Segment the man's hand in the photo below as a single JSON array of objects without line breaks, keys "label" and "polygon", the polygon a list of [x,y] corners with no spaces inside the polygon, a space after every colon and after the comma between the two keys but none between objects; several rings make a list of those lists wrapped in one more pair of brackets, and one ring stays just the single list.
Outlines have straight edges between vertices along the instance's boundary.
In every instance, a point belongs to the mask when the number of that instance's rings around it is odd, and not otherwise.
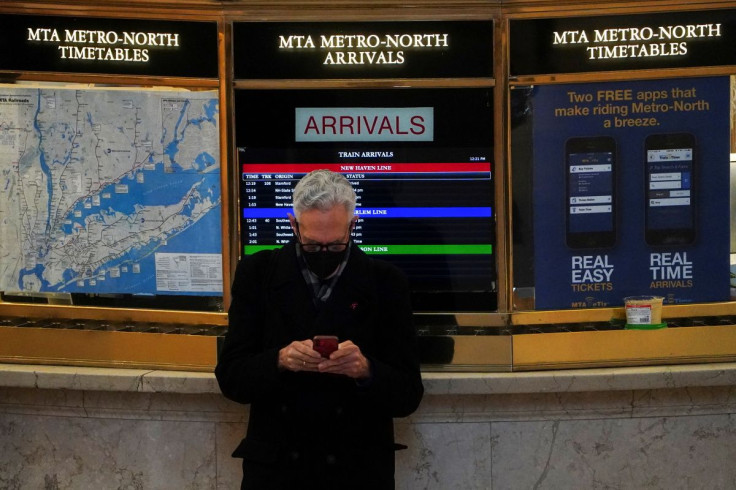
[{"label": "man's hand", "polygon": [[313,349],[313,343],[311,339],[300,341],[294,341],[279,351],[278,360],[278,365],[279,369],[292,371],[296,372],[301,371],[308,371],[317,372],[319,365],[323,360],[320,354]]},{"label": "man's hand", "polygon": [[327,360],[323,360],[317,367],[319,372],[345,375],[355,379],[364,379],[369,378],[371,373],[369,360],[362,354],[359,347],[351,341],[346,341],[339,344],[338,350],[334,351]]}]

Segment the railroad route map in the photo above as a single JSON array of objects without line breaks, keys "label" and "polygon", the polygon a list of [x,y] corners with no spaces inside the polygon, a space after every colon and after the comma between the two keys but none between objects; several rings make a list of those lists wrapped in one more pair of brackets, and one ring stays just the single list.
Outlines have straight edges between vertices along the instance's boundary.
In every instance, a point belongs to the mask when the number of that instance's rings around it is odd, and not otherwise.
[{"label": "railroad route map", "polygon": [[216,91],[100,89],[0,86],[0,290],[11,292],[54,292],[157,294],[222,294],[220,193],[219,108]]}]

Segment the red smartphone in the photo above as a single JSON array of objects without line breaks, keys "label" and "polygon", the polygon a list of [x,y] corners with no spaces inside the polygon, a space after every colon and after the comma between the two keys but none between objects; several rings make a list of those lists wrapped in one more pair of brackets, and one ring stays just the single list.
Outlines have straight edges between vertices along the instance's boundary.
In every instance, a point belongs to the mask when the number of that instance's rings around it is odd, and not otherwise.
[{"label": "red smartphone", "polygon": [[322,358],[329,358],[330,354],[335,351],[338,347],[338,337],[329,335],[318,335],[313,338],[313,349],[321,354]]}]

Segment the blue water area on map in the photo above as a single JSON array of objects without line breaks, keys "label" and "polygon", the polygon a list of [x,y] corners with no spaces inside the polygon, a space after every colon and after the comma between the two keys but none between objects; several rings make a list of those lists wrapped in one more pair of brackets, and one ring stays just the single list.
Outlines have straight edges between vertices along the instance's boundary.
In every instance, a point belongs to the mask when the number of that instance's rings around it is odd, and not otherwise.
[{"label": "blue water area on map", "polygon": [[[172,251],[183,254],[192,253],[221,253],[221,235],[220,206],[218,205],[197,222],[195,226],[188,228],[181,233],[167,240],[166,246],[162,248],[160,242],[153,242],[142,247],[134,249],[122,257],[106,264],[105,269],[127,266],[127,272],[121,272],[120,278],[111,278],[109,272],[105,276],[105,281],[97,281],[96,285],[92,286],[86,281],[84,286],[80,287],[75,283],[71,283],[62,290],[67,292],[100,293],[147,294],[204,295],[222,295],[222,290],[207,292],[162,292],[156,290],[155,263],[155,256],[153,252]],[[75,277],[73,271],[67,271],[64,278],[68,281]],[[140,265],[141,273],[133,273],[133,262]]]},{"label": "blue water area on map", "polygon": [[209,120],[213,120],[218,113],[218,99],[211,99],[204,104],[203,108],[205,111],[206,118]]},{"label": "blue water area on map", "polygon": [[[61,226],[65,234],[72,234],[75,227],[84,228],[88,219],[102,223],[117,213],[126,215],[127,219],[145,219],[135,215],[141,206],[169,206],[178,204],[196,182],[202,182],[195,188],[200,197],[189,200],[177,214],[190,218],[196,205],[206,198],[215,203],[220,200],[220,172],[202,174],[194,171],[166,172],[162,164],[157,164],[154,170],[142,170],[145,182],[139,183],[134,176],[124,178],[120,183],[106,186],[97,195],[110,194],[110,199],[100,198],[100,207],[94,206],[90,197],[77,204],[66,218],[69,222]],[[165,247],[158,239],[145,243],[104,264],[102,269],[106,270],[128,264],[129,272],[116,279],[106,273],[104,281],[97,281],[96,285],[89,285],[88,281],[81,288],[73,282],[61,287],[64,292],[110,292],[143,293],[156,294],[154,251],[166,251],[180,253],[221,253],[221,227],[219,205],[210,210],[204,217],[184,230],[174,230],[175,235],[167,237]],[[77,277],[77,273],[69,270],[64,274],[66,283]],[[128,185],[127,193],[115,193],[115,186],[122,184]],[[132,274],[132,263],[140,263],[141,274]],[[89,270],[86,275],[98,275],[98,270]],[[79,213],[78,217],[73,216],[75,211]]]},{"label": "blue water area on map", "polygon": [[[47,195],[51,196],[53,192],[53,181],[50,169],[46,161],[44,152],[41,150],[39,161],[42,172],[46,175],[47,189]],[[39,92],[38,101],[33,121],[33,126],[39,137],[39,148],[43,148],[43,133],[39,124],[38,117],[41,111],[41,102],[40,89]],[[51,200],[49,200],[47,204],[47,216],[51,217]],[[46,232],[49,232],[50,223],[47,219],[46,228]]]},{"label": "blue water area on map", "polygon": [[19,274],[19,279],[18,286],[21,291],[25,289],[23,286],[25,276],[35,276],[41,283],[41,290],[47,290],[49,283],[42,279],[42,275],[45,268],[42,264],[38,264],[32,269],[22,269]]},{"label": "blue water area on map", "polygon": [[210,154],[206,152],[203,152],[196,156],[194,163],[198,171],[203,171],[210,167],[216,163],[216,159]]},{"label": "blue water area on map", "polygon": [[[181,171],[165,172],[162,164],[157,164],[154,170],[140,170],[135,174],[125,177],[117,183],[108,185],[95,194],[100,196],[100,207],[91,206],[92,200],[89,196],[83,201],[77,203],[66,218],[72,222],[64,225],[63,230],[67,233],[72,232],[73,222],[83,226],[88,215],[97,215],[102,210],[110,209],[128,215],[134,215],[139,206],[168,206],[180,202],[190,188],[201,179],[205,182],[196,188],[203,197],[210,196],[212,200],[219,199],[219,184],[220,176],[219,172],[213,172],[206,174],[202,174],[195,171]],[[117,185],[127,185],[127,193],[115,193]],[[136,179],[137,173],[143,173],[144,183],[139,183]],[[110,193],[110,200],[104,199],[101,195]],[[76,218],[73,212],[78,212],[82,215]],[[92,207],[85,209],[85,203]]]},{"label": "blue water area on map", "polygon": [[164,150],[164,154],[167,156],[172,164],[176,164],[176,156],[179,150],[178,148],[179,140],[172,140],[166,147]]}]

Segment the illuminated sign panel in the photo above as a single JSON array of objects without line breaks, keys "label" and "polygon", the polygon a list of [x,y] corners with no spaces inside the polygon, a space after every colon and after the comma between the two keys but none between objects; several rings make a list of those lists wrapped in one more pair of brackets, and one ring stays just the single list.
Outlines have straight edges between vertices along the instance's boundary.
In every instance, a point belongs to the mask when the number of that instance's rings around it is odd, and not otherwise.
[{"label": "illuminated sign panel", "polygon": [[[356,190],[356,224],[350,239],[367,253],[394,263],[408,275],[414,311],[489,311],[497,308],[493,158],[493,100],[491,87],[462,89],[369,89],[347,90],[315,89],[236,90],[234,99],[240,182],[239,191],[241,256],[283,246],[294,239],[287,213],[293,213],[292,189],[305,174],[318,168],[343,173]],[[309,140],[299,140],[305,128],[311,133],[313,123],[320,133]]]},{"label": "illuminated sign panel", "polygon": [[510,29],[511,65],[511,76],[541,74],[572,73],[618,70],[697,67],[736,64],[736,52],[731,48],[736,42],[736,9],[719,11],[673,12],[661,14],[521,20],[512,20]]},{"label": "illuminated sign panel", "polygon": [[296,107],[295,142],[358,141],[433,141],[433,107],[403,108],[306,108]]},{"label": "illuminated sign panel", "polygon": [[367,77],[374,78],[469,77],[493,77],[493,24],[489,21],[468,21],[448,22],[408,21],[402,22],[278,23],[235,23],[233,36],[235,72],[235,79],[325,79]]},{"label": "illuminated sign panel", "polygon": [[110,19],[8,15],[0,16],[0,43],[7,48],[0,55],[0,69],[20,71],[52,71],[78,73],[95,73],[216,78],[218,74],[217,65],[217,25],[213,22],[186,22],[121,19]]}]

